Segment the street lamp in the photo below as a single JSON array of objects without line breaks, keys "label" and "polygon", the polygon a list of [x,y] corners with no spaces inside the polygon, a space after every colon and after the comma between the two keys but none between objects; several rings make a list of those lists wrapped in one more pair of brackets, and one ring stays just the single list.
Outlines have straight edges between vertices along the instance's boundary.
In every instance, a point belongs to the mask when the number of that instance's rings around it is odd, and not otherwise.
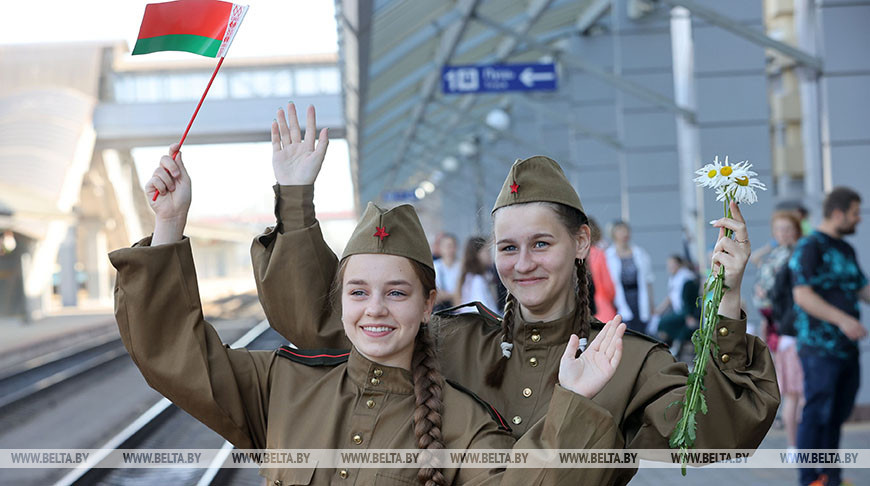
[{"label": "street lamp", "polygon": [[0,239],[0,255],[12,253],[17,247],[17,242],[12,231],[13,230],[6,230],[3,234],[2,239]]},{"label": "street lamp", "polygon": [[427,180],[425,180],[420,183],[419,187],[423,189],[427,194],[432,193],[435,189],[435,184]]},{"label": "street lamp", "polygon": [[459,166],[459,161],[454,156],[448,156],[443,159],[442,164],[442,168],[447,172],[453,172],[457,170]]},{"label": "street lamp", "polygon": [[500,132],[508,129],[511,121],[510,116],[503,109],[497,108],[490,111],[487,115],[485,120],[487,125],[495,130]]},{"label": "street lamp", "polygon": [[477,155],[478,151],[478,141],[476,135],[470,138],[460,142],[457,148],[460,155],[466,158],[471,158]]}]

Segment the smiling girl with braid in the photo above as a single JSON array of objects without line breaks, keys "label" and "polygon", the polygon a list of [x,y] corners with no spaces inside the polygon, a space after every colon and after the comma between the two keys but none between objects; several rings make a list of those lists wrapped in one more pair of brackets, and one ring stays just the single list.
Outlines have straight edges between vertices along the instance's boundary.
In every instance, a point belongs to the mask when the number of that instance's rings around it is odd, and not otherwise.
[{"label": "smiling girl with braid", "polygon": [[[493,208],[495,260],[499,276],[509,293],[503,319],[477,304],[478,314],[445,315],[431,325],[444,375],[477,393],[509,417],[514,436],[522,436],[547,413],[556,385],[563,356],[586,347],[601,331],[602,323],[590,317],[585,264],[590,244],[590,232],[581,200],[556,162],[542,155],[514,162]],[[347,347],[339,322],[340,311],[318,298],[338,261],[324,242],[314,215],[313,185],[325,156],[305,148],[293,105],[288,105],[289,121],[281,109],[272,129],[277,224],[253,241],[252,254],[259,295],[271,326],[299,347]],[[732,205],[733,217],[714,222],[720,233],[712,264],[724,266],[726,291],[719,310],[721,321],[715,335],[719,352],[713,355],[705,381],[709,414],[698,416],[696,448],[757,448],[772,423],[780,400],[771,356],[761,340],[746,333],[746,321],[740,305],[740,287],[750,248],[746,226],[738,206]],[[688,373],[686,364],[676,362],[664,344],[642,334],[627,332],[623,339],[624,356],[612,379],[598,392],[587,396],[607,410],[618,425],[627,448],[667,449],[669,436],[680,414],[679,407],[668,407],[683,397]],[[637,470],[621,469],[616,484],[626,484]],[[314,109],[308,107],[308,127],[313,126]],[[724,228],[734,231],[734,239],[724,237]]]}]

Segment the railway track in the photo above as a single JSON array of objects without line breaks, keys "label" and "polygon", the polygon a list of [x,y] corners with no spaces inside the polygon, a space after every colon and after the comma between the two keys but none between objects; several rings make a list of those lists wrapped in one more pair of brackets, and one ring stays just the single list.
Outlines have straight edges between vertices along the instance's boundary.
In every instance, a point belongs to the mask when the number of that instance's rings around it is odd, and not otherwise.
[{"label": "railway track", "polygon": [[96,337],[87,344],[64,349],[35,358],[30,359],[4,372],[0,379],[0,413],[62,383],[100,368],[107,364],[127,355],[122,343],[116,332],[111,332]]},{"label": "railway track", "polygon": [[[130,424],[100,447],[99,453],[92,455],[88,462],[71,471],[54,484],[60,486],[79,485],[178,484],[203,486],[212,485],[228,485],[263,484],[255,469],[226,469],[222,468],[234,447],[195,419],[182,411],[164,398],[134,420]],[[112,468],[107,461],[110,451],[118,449],[138,449],[221,449],[220,453],[208,468]],[[268,322],[262,321],[230,346],[234,348],[246,347],[250,349],[274,349],[286,341],[269,328]]]}]

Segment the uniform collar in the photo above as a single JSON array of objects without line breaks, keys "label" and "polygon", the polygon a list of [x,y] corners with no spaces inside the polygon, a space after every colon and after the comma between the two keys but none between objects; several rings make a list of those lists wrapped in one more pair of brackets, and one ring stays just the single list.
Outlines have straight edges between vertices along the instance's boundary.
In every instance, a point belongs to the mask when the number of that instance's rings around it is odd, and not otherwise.
[{"label": "uniform collar", "polygon": [[414,393],[414,387],[411,373],[405,369],[382,365],[374,362],[366,358],[354,348],[352,348],[347,365],[347,369],[350,379],[361,388],[366,390],[396,393],[409,395]]},{"label": "uniform collar", "polygon": [[538,347],[548,347],[556,345],[564,345],[568,340],[571,334],[576,332],[578,328],[576,324],[577,308],[572,312],[552,321],[525,321],[517,314],[515,330],[515,341],[525,348]]}]

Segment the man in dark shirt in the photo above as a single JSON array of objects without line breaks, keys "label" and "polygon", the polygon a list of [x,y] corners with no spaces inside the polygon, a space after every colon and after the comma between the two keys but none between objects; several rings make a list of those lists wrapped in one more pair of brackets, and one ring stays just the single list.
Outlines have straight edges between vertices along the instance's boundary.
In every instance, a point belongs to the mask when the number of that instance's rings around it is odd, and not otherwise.
[{"label": "man in dark shirt", "polygon": [[[824,200],[824,218],[818,229],[799,241],[789,262],[794,281],[795,322],[799,353],[804,372],[805,405],[797,439],[799,449],[837,449],[839,445],[840,429],[852,410],[860,381],[860,369],[858,340],[867,336],[867,331],[860,322],[859,299],[870,302],[870,286],[857,261],[854,248],[841,237],[854,233],[860,218],[860,196],[853,190],[838,186]],[[812,469],[800,469],[800,485],[839,485],[841,481],[839,468]]]}]

